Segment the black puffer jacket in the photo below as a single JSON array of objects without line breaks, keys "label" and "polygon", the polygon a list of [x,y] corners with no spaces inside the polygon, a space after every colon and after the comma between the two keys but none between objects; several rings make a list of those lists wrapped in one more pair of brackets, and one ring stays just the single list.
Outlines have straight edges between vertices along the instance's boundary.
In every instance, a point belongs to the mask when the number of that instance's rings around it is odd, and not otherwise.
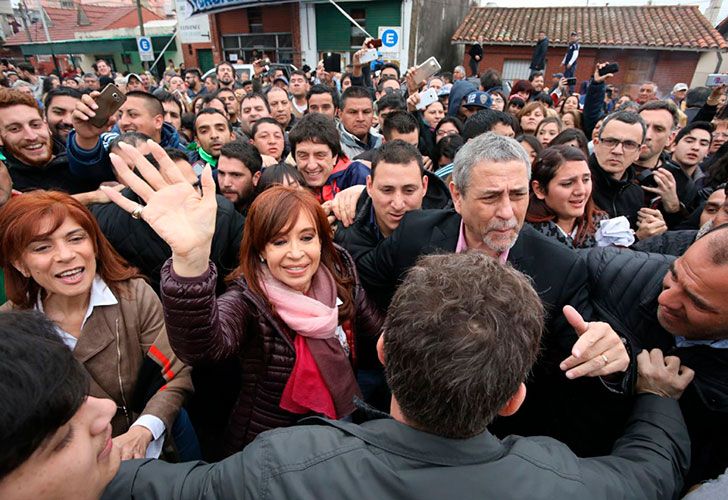
[{"label": "black puffer jacket", "polygon": [[53,140],[53,157],[45,166],[30,166],[24,163],[8,152],[6,148],[1,149],[6,158],[5,162],[12,180],[14,189],[24,192],[36,189],[56,190],[74,194],[92,191],[98,187],[98,183],[91,182],[87,179],[76,177],[70,172],[68,158],[65,148],[61,143]]},{"label": "black puffer jacket", "polygon": [[[692,448],[691,468],[685,483],[688,487],[702,480],[715,477],[724,472],[728,464],[728,435],[725,431],[728,426],[728,349],[713,348],[706,345],[676,347],[675,338],[657,322],[657,299],[662,290],[662,281],[675,257],[663,255],[635,252],[625,249],[603,248],[590,251],[587,255],[587,263],[592,301],[597,315],[612,325],[614,329],[629,339],[637,352],[643,349],[659,348],[667,355],[678,356],[683,363],[695,371],[695,377],[681,398],[680,403],[690,436]],[[615,427],[604,431],[619,432],[626,420],[612,420]],[[624,417],[629,413],[628,405],[622,409]]]},{"label": "black puffer jacket", "polygon": [[662,254],[676,256],[682,255],[695,240],[698,232],[697,230],[680,230],[678,231],[670,231],[636,242],[631,248],[636,251]]},{"label": "black puffer jacket", "polygon": [[[103,233],[117,251],[131,264],[138,268],[149,280],[156,293],[160,294],[160,271],[165,261],[170,258],[172,253],[170,247],[142,220],[133,219],[127,212],[113,203],[89,205],[89,208],[96,218]],[[224,276],[238,266],[240,246],[244,223],[244,219],[234,208],[232,204],[221,195],[217,195],[217,214],[210,258],[221,271],[217,290],[222,292]],[[144,203],[128,188],[121,192],[126,197],[138,203]]]},{"label": "black puffer jacket", "polygon": [[[303,416],[280,409],[279,403],[284,389],[295,363],[294,332],[273,312],[262,297],[252,292],[242,278],[231,283],[227,291],[219,297],[215,296],[216,269],[213,265],[204,275],[194,278],[182,278],[173,273],[170,259],[162,269],[162,302],[170,345],[180,359],[196,368],[198,365],[232,358],[240,360],[240,390],[225,430],[220,429],[218,434],[224,434],[226,455],[239,451],[260,433],[273,428],[290,426]],[[379,335],[383,319],[374,306],[370,304],[359,282],[353,260],[341,249],[346,273],[354,279],[353,292],[355,315],[352,325],[356,342],[352,346],[352,357],[356,356],[360,337],[375,337]]]}]

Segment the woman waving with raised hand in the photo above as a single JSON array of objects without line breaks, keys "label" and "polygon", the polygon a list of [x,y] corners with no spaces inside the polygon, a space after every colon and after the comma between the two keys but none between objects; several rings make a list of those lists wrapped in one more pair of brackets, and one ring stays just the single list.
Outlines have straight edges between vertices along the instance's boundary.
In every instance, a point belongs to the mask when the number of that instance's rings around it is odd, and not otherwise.
[{"label": "woman waving with raised hand", "polygon": [[357,358],[374,355],[382,320],[360,286],[351,257],[334,245],[326,217],[315,197],[303,190],[277,186],[260,194],[249,210],[244,232],[239,265],[229,278],[229,289],[219,297],[215,297],[216,268],[208,261],[215,216],[215,189],[209,167],[202,173],[202,194],[183,180],[160,146],[149,145],[160,166],[159,172],[134,149],[124,145],[123,150],[131,159],[144,179],[134,174],[120,157],[111,157],[122,178],[147,204],[143,207],[110,193],[110,198],[133,215],[146,221],[172,248],[172,257],[161,272],[162,302],[171,346],[180,359],[193,365],[236,357],[240,360],[240,391],[225,432],[225,455],[239,450],[263,431],[292,424],[304,415],[317,414],[340,419],[354,412],[353,398],[361,396],[354,370]]}]

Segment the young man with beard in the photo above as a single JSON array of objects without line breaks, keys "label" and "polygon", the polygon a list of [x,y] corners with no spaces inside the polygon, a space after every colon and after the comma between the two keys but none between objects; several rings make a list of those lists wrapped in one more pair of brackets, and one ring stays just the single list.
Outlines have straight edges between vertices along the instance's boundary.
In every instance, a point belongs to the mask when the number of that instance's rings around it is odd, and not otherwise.
[{"label": "young man with beard", "polygon": [[[100,94],[95,92],[82,96],[76,105],[73,115],[74,130],[70,134],[68,140],[68,152],[70,169],[76,176],[96,182],[115,180],[109,159],[108,144],[118,135],[117,130],[122,133],[134,131],[144,133],[164,148],[174,148],[185,150],[181,142],[176,127],[164,122],[165,112],[161,101],[153,95],[142,91],[133,91],[126,94],[127,98],[115,116],[110,117],[105,126],[99,128],[89,123],[89,119],[95,116],[98,106],[93,99]],[[106,132],[109,127],[116,124],[113,132]]]},{"label": "young man with beard", "polygon": [[195,136],[198,147],[197,151],[199,158],[193,165],[196,174],[199,175],[206,164],[210,164],[214,169],[217,165],[222,147],[235,139],[235,135],[229,122],[223,113],[217,109],[205,108],[197,116],[195,120]]},{"label": "young man with beard", "polygon": [[187,95],[192,99],[196,97],[201,94],[206,93],[206,90],[202,83],[201,78],[201,73],[199,69],[195,68],[191,68],[184,71],[183,76],[188,87],[187,91]]},{"label": "young man with beard", "polygon": [[217,179],[220,193],[235,206],[236,210],[245,215],[254,197],[254,191],[261,174],[262,164],[262,159],[256,148],[241,141],[233,141],[224,145],[221,150],[217,166]]},{"label": "young man with beard", "polygon": [[235,82],[235,71],[231,63],[223,62],[218,64],[216,68],[216,75],[217,83],[220,89],[225,88],[233,89]]},{"label": "young man with beard", "polygon": [[82,93],[76,89],[65,87],[59,87],[48,92],[43,102],[46,121],[53,137],[65,146],[69,134],[73,129],[72,115],[76,104],[81,98]]},{"label": "young man with beard", "polygon": [[74,176],[70,171],[68,158],[62,144],[53,140],[50,130],[34,98],[27,94],[9,89],[0,89],[0,134],[1,150],[5,157],[5,161],[15,188],[20,191],[27,191],[35,189],[55,189],[75,194],[94,190],[97,184],[87,179]]}]

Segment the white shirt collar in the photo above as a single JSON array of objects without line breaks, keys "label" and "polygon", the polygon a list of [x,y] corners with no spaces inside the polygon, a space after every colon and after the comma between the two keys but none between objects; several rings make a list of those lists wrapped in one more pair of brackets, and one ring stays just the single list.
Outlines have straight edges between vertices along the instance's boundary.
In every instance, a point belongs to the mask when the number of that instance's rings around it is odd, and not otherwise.
[{"label": "white shirt collar", "polygon": [[[117,305],[118,301],[108,286],[101,277],[97,274],[94,278],[91,286],[89,304],[82,323],[82,329],[86,322],[91,315],[95,307]],[[78,339],[56,325],[56,330],[66,345],[72,350],[75,348]],[[39,312],[44,313],[43,306],[40,293],[39,292],[35,308]]]}]

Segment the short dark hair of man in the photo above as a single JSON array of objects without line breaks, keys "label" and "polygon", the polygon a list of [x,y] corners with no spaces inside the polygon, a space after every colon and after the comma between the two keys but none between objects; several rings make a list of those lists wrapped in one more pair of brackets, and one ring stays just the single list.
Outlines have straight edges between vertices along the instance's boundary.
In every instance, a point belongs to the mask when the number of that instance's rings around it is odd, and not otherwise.
[{"label": "short dark hair of man", "polygon": [[377,100],[376,105],[377,112],[380,113],[385,110],[407,111],[406,101],[402,95],[398,93],[394,93],[392,94],[386,94],[381,97]]},{"label": "short dark hair of man", "polygon": [[40,313],[31,311],[0,313],[0,402],[0,475],[0,481],[23,464],[40,447],[74,416],[85,400],[89,387],[86,371],[75,359],[59,336],[53,323]]},{"label": "short dark hair of man", "polygon": [[209,108],[204,108],[200,110],[200,112],[196,115],[195,120],[195,131],[196,129],[196,121],[200,116],[208,114],[218,114],[224,118],[228,128],[228,130],[232,132],[232,126],[229,121],[225,114],[220,110],[216,108],[211,108],[207,107]]},{"label": "short dark hair of man", "polygon": [[480,84],[483,90],[487,91],[494,88],[500,88],[503,86],[501,76],[499,72],[493,69],[487,69],[481,76],[480,80]]},{"label": "short dark hair of man", "polygon": [[540,71],[536,71],[531,74],[528,79],[529,82],[533,82],[534,79],[539,76],[543,77],[544,75],[544,73]]},{"label": "short dark hair of man", "polygon": [[371,95],[368,89],[364,87],[358,86],[351,86],[345,90],[342,94],[341,99],[341,109],[345,108],[346,100],[350,98],[364,98],[368,99],[372,101]]},{"label": "short dark hair of man", "polygon": [[194,131],[194,126],[196,115],[190,112],[186,112],[181,115],[181,128]]},{"label": "short dark hair of man", "polygon": [[217,92],[213,92],[215,93],[209,93],[204,95],[200,97],[202,104],[201,103],[202,108],[206,108],[207,103],[208,104],[214,100],[218,100],[219,101],[224,105],[224,104],[220,98],[218,97]]},{"label": "short dark hair of man", "polygon": [[392,133],[396,132],[400,134],[407,134],[415,131],[419,133],[420,127],[418,119],[412,114],[406,111],[397,110],[387,114],[384,118],[381,129],[381,133],[386,141],[390,141],[392,138]]},{"label": "short dark hair of man", "polygon": [[696,121],[690,123],[684,127],[677,133],[673,142],[673,145],[677,145],[687,134],[694,130],[705,130],[709,135],[711,143],[712,141],[712,133],[714,132],[715,128],[713,124],[705,121]]},{"label": "short dark hair of man", "polygon": [[677,107],[672,101],[662,100],[650,100],[639,106],[638,113],[644,111],[665,110],[671,114],[673,123],[672,128],[674,129],[678,127],[679,123],[679,115]]},{"label": "short dark hair of man", "polygon": [[489,109],[482,109],[469,117],[464,123],[462,135],[463,139],[467,141],[485,133],[490,131],[499,123],[509,126],[516,132],[513,116],[505,112]]},{"label": "short dark hair of man", "polygon": [[43,101],[43,105],[46,115],[51,104],[54,98],[64,96],[69,97],[80,100],[83,93],[77,89],[69,87],[61,87],[63,86],[48,91]]},{"label": "short dark hair of man", "polygon": [[220,151],[220,157],[224,157],[239,160],[251,173],[253,175],[262,170],[262,157],[256,148],[250,143],[239,140],[235,140],[223,145]]},{"label": "short dark hair of man", "polygon": [[270,117],[264,117],[257,120],[252,127],[251,132],[251,138],[255,138],[256,135],[259,129],[260,125],[265,124],[269,124],[278,126],[278,127],[284,135],[285,131],[279,122],[274,119]]},{"label": "short dark hair of man", "polygon": [[338,157],[341,153],[341,147],[339,134],[334,121],[328,117],[319,113],[311,113],[303,116],[289,132],[289,140],[291,147],[292,154],[295,155],[297,145],[304,142],[311,142],[325,145],[329,147],[334,157]]},{"label": "short dark hair of man", "polygon": [[169,102],[175,103],[179,108],[180,117],[184,111],[184,107],[178,98],[173,94],[163,89],[160,89],[154,92],[154,96],[158,98],[162,103]]},{"label": "short dark hair of man", "polygon": [[419,168],[421,177],[425,175],[423,159],[418,149],[414,146],[401,140],[393,140],[395,141],[387,142],[375,151],[371,166],[370,176],[374,180],[376,168],[381,161],[389,164],[406,165],[415,160]]},{"label": "short dark hair of man", "polygon": [[177,148],[165,148],[165,151],[169,157],[173,162],[182,161],[189,162],[189,158],[185,152]]},{"label": "short dark hair of man", "polygon": [[188,68],[182,73],[183,77],[186,77],[187,74],[193,74],[197,76],[197,77],[201,79],[202,75],[201,71],[197,68]]},{"label": "short dark hair of man", "polygon": [[34,66],[30,63],[26,62],[22,62],[16,65],[16,66],[19,71],[25,71],[31,74],[36,74],[36,70]]},{"label": "short dark hair of man", "polygon": [[293,75],[301,76],[306,80],[308,81],[308,78],[305,72],[301,70],[295,70],[290,73],[290,77],[295,76]]},{"label": "short dark hair of man", "polygon": [[686,108],[695,107],[701,107],[705,105],[709,96],[713,90],[708,87],[703,86],[699,87],[695,87],[688,90],[685,97]]},{"label": "short dark hair of man", "polygon": [[542,91],[537,93],[531,97],[532,102],[533,101],[541,102],[548,107],[552,108],[554,104],[553,105],[553,100],[550,95],[546,92]]},{"label": "short dark hair of man", "polygon": [[439,436],[456,439],[465,439],[482,433],[523,383],[538,355],[544,315],[543,307],[528,278],[519,272],[480,252],[470,252],[459,254],[430,255],[420,258],[395,293],[383,329],[383,335],[386,379],[405,419],[412,427]]},{"label": "short dark hair of man", "polygon": [[448,135],[442,138],[435,146],[434,153],[432,157],[433,165],[435,169],[439,168],[439,160],[443,157],[447,158],[451,161],[454,160],[455,156],[459,150],[465,143],[464,139],[459,135],[454,134],[452,135]]},{"label": "short dark hair of man", "polygon": [[136,147],[147,142],[150,138],[149,136],[143,133],[135,131],[131,131],[129,132],[125,132],[120,134],[112,140],[110,142],[108,148],[109,151],[113,151],[119,147],[119,143],[123,142],[132,146]]},{"label": "short dark hair of man", "polygon": [[388,68],[396,69],[397,79],[401,78],[401,76],[400,69],[398,65],[393,63],[386,63],[381,66],[380,71],[383,71]]},{"label": "short dark hair of man", "polygon": [[642,117],[638,113],[629,111],[618,111],[608,115],[603,121],[599,133],[599,139],[601,140],[603,132],[610,121],[618,121],[629,125],[638,124],[642,127],[642,136],[640,144],[644,143],[646,135],[646,123]]},{"label": "short dark hair of man", "polygon": [[335,109],[339,109],[339,95],[337,90],[333,87],[321,84],[317,84],[312,86],[311,87],[306,96],[307,104],[312,95],[326,94],[330,94],[332,99],[333,104]]},{"label": "short dark hair of man", "polygon": [[287,185],[287,181],[292,179],[302,186],[306,185],[305,179],[298,169],[286,163],[278,163],[268,167],[263,170],[261,175],[255,188],[255,197],[267,189],[275,185]]},{"label": "short dark hair of man", "polygon": [[270,114],[271,109],[267,99],[266,95],[259,92],[255,92],[250,92],[243,96],[241,100],[240,105],[242,106],[246,100],[254,99],[258,99],[262,100],[265,106]]},{"label": "short dark hair of man", "polygon": [[146,108],[153,116],[160,115],[164,115],[164,110],[162,102],[159,98],[152,94],[148,92],[140,90],[135,91],[131,91],[126,93],[127,98],[132,97],[137,97],[143,99],[145,103]]}]

